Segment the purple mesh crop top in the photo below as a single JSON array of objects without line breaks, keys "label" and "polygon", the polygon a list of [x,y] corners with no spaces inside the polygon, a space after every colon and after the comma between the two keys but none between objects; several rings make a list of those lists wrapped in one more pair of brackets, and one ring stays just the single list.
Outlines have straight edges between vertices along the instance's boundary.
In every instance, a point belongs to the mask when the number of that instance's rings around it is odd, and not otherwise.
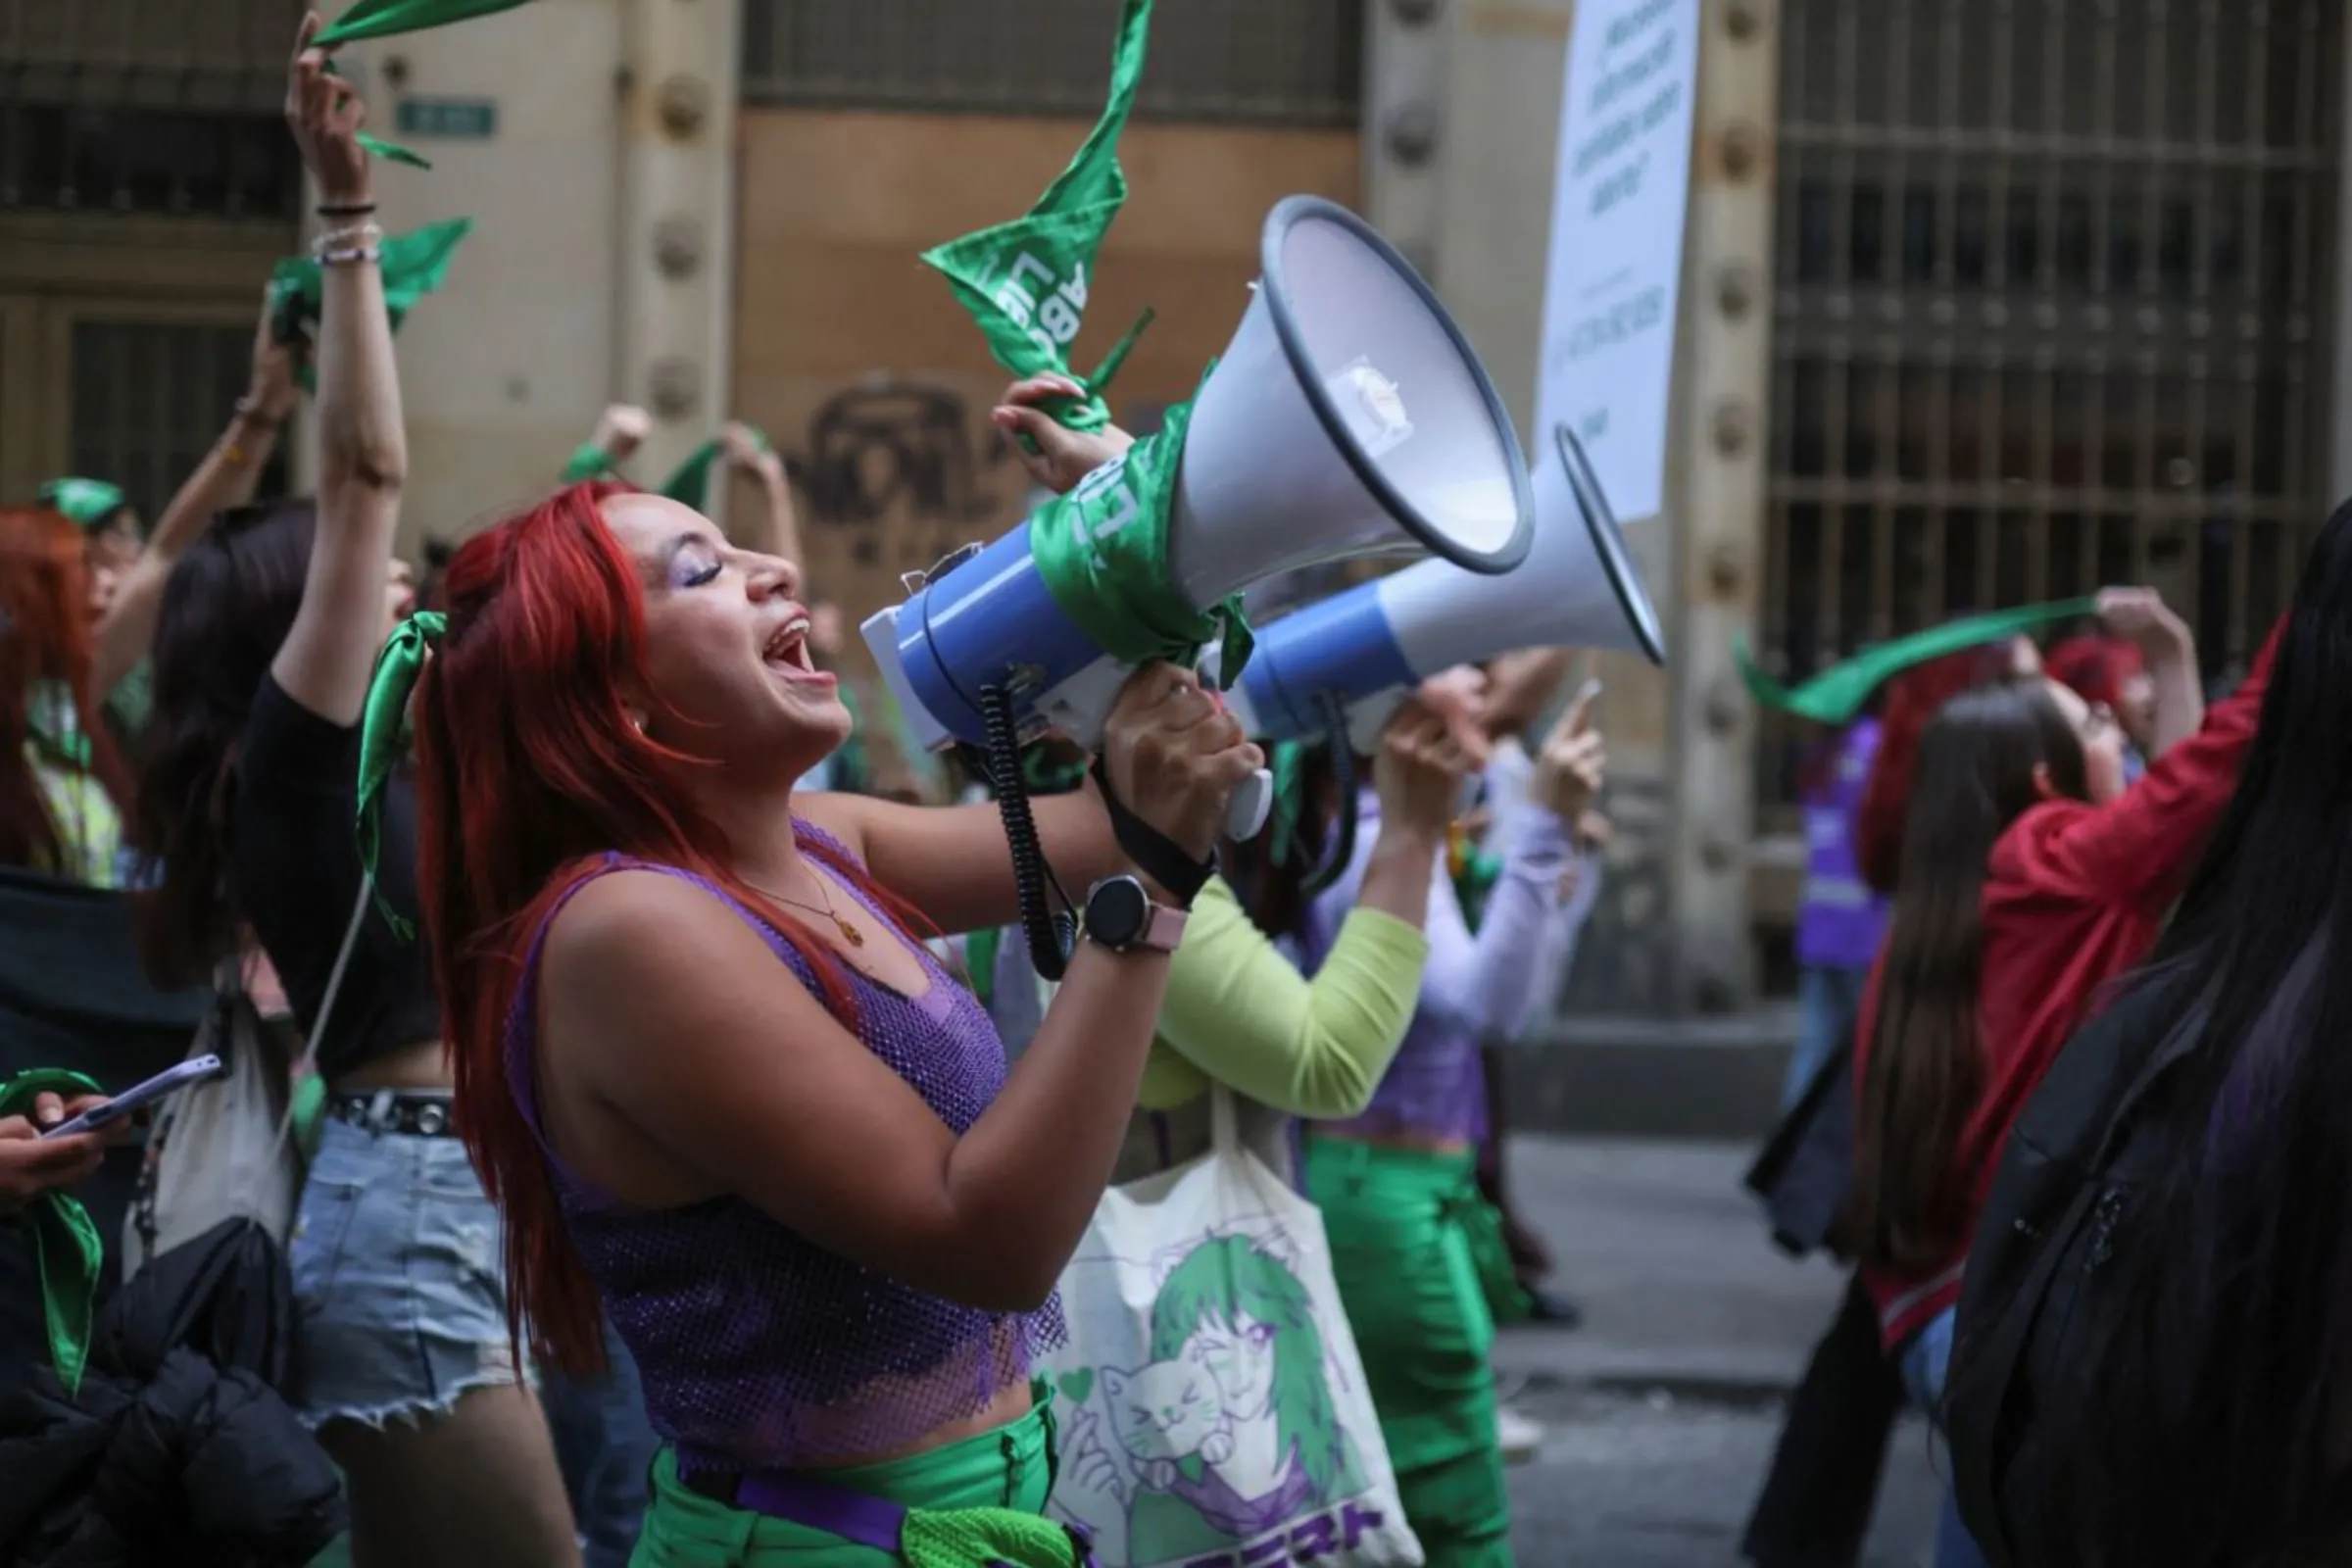
[{"label": "purple mesh crop top", "polygon": [[[570,1170],[540,1134],[568,1229],[618,1334],[639,1365],[651,1424],[678,1449],[682,1469],[758,1471],[836,1462],[899,1446],[944,1424],[975,1415],[1067,1332],[1057,1297],[1035,1314],[994,1314],[927,1296],[819,1248],[736,1197],[656,1211],[628,1206]],[[1001,1042],[979,1003],[918,947],[931,985],[911,999],[849,969],[863,1044],[910,1084],[956,1134],[968,1130],[1001,1089],[1008,1071]],[[533,1061],[536,975],[547,925],[535,937],[507,1025],[509,1086],[535,1132],[540,1131]],[[735,909],[814,991],[808,966],[767,923],[711,883],[679,868],[614,857],[597,874],[626,868],[660,871],[698,884]],[[836,842],[801,822],[801,839],[847,855]]]}]

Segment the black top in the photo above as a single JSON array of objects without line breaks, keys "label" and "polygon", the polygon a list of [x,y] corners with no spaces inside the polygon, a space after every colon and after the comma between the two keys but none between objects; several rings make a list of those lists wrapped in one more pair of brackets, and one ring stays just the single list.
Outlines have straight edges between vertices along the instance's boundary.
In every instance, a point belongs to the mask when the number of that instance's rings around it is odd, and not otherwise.
[{"label": "black top", "polygon": [[[313,1027],[363,883],[356,829],[360,729],[334,724],[295,702],[266,673],[246,726],[232,811],[232,872],[236,904],[262,941],[306,1036]],[[320,1070],[330,1079],[401,1048],[441,1037],[439,998],[422,939],[403,941],[371,899],[319,1052]],[[384,796],[377,895],[414,921],[417,914],[417,812],[413,779],[396,773]]]}]

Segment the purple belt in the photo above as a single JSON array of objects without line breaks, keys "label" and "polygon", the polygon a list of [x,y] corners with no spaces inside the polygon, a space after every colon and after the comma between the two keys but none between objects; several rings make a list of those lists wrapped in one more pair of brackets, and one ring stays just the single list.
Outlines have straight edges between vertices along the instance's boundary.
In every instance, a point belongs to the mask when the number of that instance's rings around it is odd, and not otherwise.
[{"label": "purple belt", "polygon": [[[679,1476],[687,1490],[727,1505],[798,1525],[900,1557],[908,1509],[900,1504],[785,1470],[745,1474],[719,1471]],[[1085,1526],[1063,1523],[1071,1544],[1070,1568],[1098,1568]],[[1013,1564],[992,1560],[984,1568],[1020,1568]]]}]

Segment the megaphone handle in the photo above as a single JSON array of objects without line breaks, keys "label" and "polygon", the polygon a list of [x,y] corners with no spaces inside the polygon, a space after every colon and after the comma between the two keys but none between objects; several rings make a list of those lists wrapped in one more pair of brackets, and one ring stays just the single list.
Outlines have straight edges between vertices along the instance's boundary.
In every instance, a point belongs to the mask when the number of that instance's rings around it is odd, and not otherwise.
[{"label": "megaphone handle", "polygon": [[1261,768],[1238,786],[1229,802],[1226,823],[1228,837],[1238,842],[1252,839],[1263,830],[1268,820],[1273,803],[1273,782],[1270,770]]}]

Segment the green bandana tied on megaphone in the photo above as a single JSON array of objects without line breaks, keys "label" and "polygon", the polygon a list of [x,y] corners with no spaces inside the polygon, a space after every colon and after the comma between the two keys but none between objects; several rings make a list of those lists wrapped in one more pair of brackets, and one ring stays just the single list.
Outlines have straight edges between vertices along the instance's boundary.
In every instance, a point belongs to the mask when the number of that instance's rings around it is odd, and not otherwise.
[{"label": "green bandana tied on megaphone", "polygon": [[[442,287],[457,248],[471,230],[472,219],[454,219],[431,224],[405,235],[386,237],[378,248],[382,284],[389,319],[396,332],[416,301]],[[314,337],[323,305],[323,266],[310,257],[290,257],[275,264],[270,287],[270,307],[273,332],[280,343],[295,344]],[[315,390],[315,367],[311,357],[305,356],[299,377],[305,390]]]},{"label": "green bandana tied on megaphone", "polygon": [[[1088,302],[1095,257],[1127,196],[1127,181],[1116,158],[1117,143],[1131,110],[1146,55],[1152,0],[1126,0],[1119,24],[1108,99],[1101,119],[1068,167],[1024,217],[972,233],[924,253],[922,260],[947,276],[956,296],[979,323],[997,362],[1016,377],[1070,373],[1068,358]],[[1088,395],[1082,400],[1058,399],[1040,405],[1067,429],[1094,432],[1110,421],[1102,394],[1152,317],[1148,310],[1091,375],[1080,380]]]},{"label": "green bandana tied on megaphone", "polygon": [[[391,776],[406,747],[409,702],[432,646],[446,633],[446,615],[437,612],[419,612],[407,618],[388,641],[378,661],[364,707],[361,728],[356,828],[362,864],[371,882],[375,879],[381,847],[382,806]],[[414,936],[414,925],[385,900],[378,885],[377,907],[391,927],[405,942]]]},{"label": "green bandana tied on megaphone", "polygon": [[1287,865],[1297,851],[1300,824],[1304,808],[1304,767],[1308,743],[1291,739],[1272,746],[1269,759],[1273,791],[1270,824],[1269,860],[1275,866]]},{"label": "green bandana tied on megaphone", "polygon": [[37,498],[40,504],[61,514],[85,530],[97,529],[109,520],[127,504],[126,494],[121,487],[105,481],[70,476],[49,480],[38,489]]},{"label": "green bandana tied on megaphone", "polygon": [[[104,1245],[83,1204],[64,1191],[42,1193],[24,1216],[32,1231],[49,1348],[59,1383],[69,1396],[76,1394],[86,1363],[97,1288],[103,1267]],[[0,1117],[31,1116],[36,1096],[51,1092],[65,1098],[104,1093],[99,1084],[80,1073],[62,1069],[32,1069],[17,1074],[0,1087]]]},{"label": "green bandana tied on megaphone", "polygon": [[1124,664],[1140,664],[1159,660],[1186,664],[1206,643],[1222,640],[1221,683],[1229,688],[1238,680],[1254,643],[1236,593],[1209,611],[1198,610],[1169,579],[1168,534],[1191,410],[1189,402],[1167,410],[1160,429],[1088,475],[1067,495],[1047,500],[1029,519],[1029,548],[1043,584],[1064,613],[1105,654]]},{"label": "green bandana tied on megaphone", "polygon": [[326,48],[363,40],[432,28],[517,8],[528,0],[359,0],[315,38],[314,47]]},{"label": "green bandana tied on megaphone", "polygon": [[1783,686],[1754,662],[1743,635],[1735,637],[1734,654],[1743,682],[1757,702],[1830,726],[1850,723],[1880,684],[1904,669],[1954,653],[2096,612],[2096,599],[2079,598],[1989,612],[1941,624],[1884,644],[1817,674],[1792,690]]}]

